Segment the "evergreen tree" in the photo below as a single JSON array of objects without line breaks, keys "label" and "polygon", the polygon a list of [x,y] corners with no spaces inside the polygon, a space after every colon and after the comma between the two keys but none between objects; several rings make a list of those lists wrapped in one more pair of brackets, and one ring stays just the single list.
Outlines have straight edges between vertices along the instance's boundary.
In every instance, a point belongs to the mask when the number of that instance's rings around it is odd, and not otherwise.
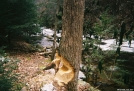
[{"label": "evergreen tree", "polygon": [[1,20],[0,25],[0,35],[3,37],[7,37],[9,43],[9,45],[12,37],[17,37],[21,35],[22,37],[22,35],[27,33],[29,35],[33,33],[34,33],[38,32],[33,29],[36,29],[35,25],[37,21],[36,7],[35,4],[34,0],[2,0],[0,4],[0,22]]}]

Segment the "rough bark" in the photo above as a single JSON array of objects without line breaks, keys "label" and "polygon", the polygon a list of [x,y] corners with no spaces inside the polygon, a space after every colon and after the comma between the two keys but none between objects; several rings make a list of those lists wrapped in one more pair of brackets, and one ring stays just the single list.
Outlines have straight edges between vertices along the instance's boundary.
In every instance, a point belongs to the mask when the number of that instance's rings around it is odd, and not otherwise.
[{"label": "rough bark", "polygon": [[63,18],[62,16],[63,20],[62,31],[62,36],[60,46],[60,52],[63,57],[69,61],[69,62],[73,67],[75,71],[75,76],[73,80],[74,81],[69,82],[69,84],[65,87],[67,87],[67,91],[77,91],[78,74],[80,66],[81,57],[82,53],[82,41],[83,25],[84,8],[84,0],[64,0],[63,11]]}]

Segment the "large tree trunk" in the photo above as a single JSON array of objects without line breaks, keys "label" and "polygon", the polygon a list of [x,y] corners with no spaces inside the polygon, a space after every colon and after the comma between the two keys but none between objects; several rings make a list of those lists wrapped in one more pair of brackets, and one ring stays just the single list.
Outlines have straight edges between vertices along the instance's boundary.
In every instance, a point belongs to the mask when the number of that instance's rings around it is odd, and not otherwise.
[{"label": "large tree trunk", "polygon": [[69,61],[69,62],[73,67],[75,71],[75,76],[73,81],[69,82],[69,84],[67,86],[67,90],[70,91],[77,91],[78,74],[80,66],[81,57],[82,53],[82,41],[83,25],[84,9],[84,0],[64,0],[63,11],[63,18],[62,33],[62,37],[60,45],[60,49],[61,55],[62,56]]}]

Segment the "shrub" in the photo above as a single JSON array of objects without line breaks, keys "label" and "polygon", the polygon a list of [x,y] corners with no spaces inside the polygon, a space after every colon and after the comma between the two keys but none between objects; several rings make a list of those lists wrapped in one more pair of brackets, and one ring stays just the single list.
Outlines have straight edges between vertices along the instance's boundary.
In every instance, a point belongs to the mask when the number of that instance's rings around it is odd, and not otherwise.
[{"label": "shrub", "polygon": [[[14,60],[10,58],[8,58],[4,52],[6,52],[2,49],[4,48],[0,48],[0,91],[13,91],[12,88],[14,87],[14,83],[18,81],[17,76],[18,76],[15,72],[15,71],[17,68],[18,67],[17,64],[19,61],[20,60]],[[22,88],[18,88],[16,89],[20,89]],[[18,86],[17,84],[16,86]]]}]

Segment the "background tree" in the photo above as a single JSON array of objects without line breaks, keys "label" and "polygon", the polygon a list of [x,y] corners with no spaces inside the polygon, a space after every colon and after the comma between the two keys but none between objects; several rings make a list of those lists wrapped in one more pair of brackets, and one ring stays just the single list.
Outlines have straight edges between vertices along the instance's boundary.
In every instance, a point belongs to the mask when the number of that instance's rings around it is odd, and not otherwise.
[{"label": "background tree", "polygon": [[80,65],[81,58],[82,52],[82,33],[83,29],[84,11],[84,0],[64,0],[63,9],[63,18],[62,33],[62,37],[60,45],[60,49],[61,55],[62,56],[69,61],[69,62],[73,67],[75,71],[75,75],[74,80],[69,83],[67,87],[67,90],[70,91],[77,91],[78,74]]},{"label": "background tree", "polygon": [[[61,29],[62,11],[63,0],[59,0],[58,2],[55,0],[36,0],[36,3],[38,8],[38,12],[39,22],[41,26],[44,26],[48,28],[52,28],[52,30],[55,26],[55,14],[57,16],[58,20],[57,25],[58,23],[58,27],[56,27]],[[57,6],[58,6],[58,8],[59,12],[57,14]],[[58,3],[59,5],[57,5]]]},{"label": "background tree", "polygon": [[3,0],[2,2],[1,0],[0,7],[0,22],[1,20],[0,25],[0,35],[2,38],[0,39],[4,38],[7,39],[9,44],[10,44],[11,40],[12,39],[17,37],[18,39],[21,36],[35,34],[39,31],[36,25],[37,25],[37,17],[35,1],[33,0],[28,0],[30,1],[24,0]]}]

